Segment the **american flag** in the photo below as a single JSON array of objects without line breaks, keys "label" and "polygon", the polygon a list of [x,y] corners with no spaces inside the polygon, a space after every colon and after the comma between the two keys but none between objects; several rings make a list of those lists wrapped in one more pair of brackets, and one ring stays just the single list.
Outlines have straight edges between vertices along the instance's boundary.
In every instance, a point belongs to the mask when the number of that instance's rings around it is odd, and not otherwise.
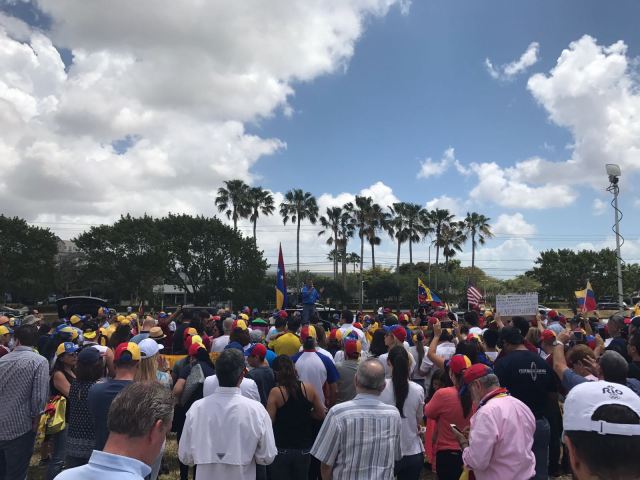
[{"label": "american flag", "polygon": [[467,289],[467,298],[469,306],[478,306],[483,302],[483,298],[480,292],[473,284],[469,283]]}]

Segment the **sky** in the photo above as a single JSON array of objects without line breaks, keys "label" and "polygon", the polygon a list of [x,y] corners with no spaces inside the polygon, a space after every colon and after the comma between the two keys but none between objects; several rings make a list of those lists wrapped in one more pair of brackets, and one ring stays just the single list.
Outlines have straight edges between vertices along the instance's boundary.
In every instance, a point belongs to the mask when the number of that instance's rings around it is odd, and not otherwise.
[{"label": "sky", "polygon": [[[0,0],[0,211],[50,229],[67,240],[93,225],[113,221],[123,214],[164,216],[167,212],[215,215],[214,196],[225,180],[239,178],[272,191],[278,202],[290,188],[301,188],[316,195],[321,211],[353,199],[356,194],[368,195],[385,207],[399,200],[418,203],[428,208],[446,208],[461,218],[472,210],[489,216],[495,236],[476,251],[477,265],[498,278],[510,278],[529,269],[540,251],[555,248],[598,248],[614,246],[613,213],[604,164],[621,165],[622,257],[626,262],[640,262],[640,230],[637,211],[640,207],[640,29],[640,3],[633,0],[607,2],[584,0],[562,1],[360,0],[182,1],[179,7],[164,1]],[[295,263],[295,230],[276,215],[258,220],[258,243],[270,263],[276,263],[278,243],[282,243],[286,264]],[[332,269],[325,257],[330,250],[316,225],[302,225],[301,267],[315,271]],[[395,266],[395,245],[383,234],[383,242],[376,254],[377,264]],[[428,241],[414,246],[414,261],[428,260]],[[470,264],[470,244],[459,257],[464,265]],[[243,220],[241,231],[250,236],[251,226]],[[359,252],[358,239],[351,242],[348,250]],[[408,248],[403,245],[402,260],[408,261]]]}]

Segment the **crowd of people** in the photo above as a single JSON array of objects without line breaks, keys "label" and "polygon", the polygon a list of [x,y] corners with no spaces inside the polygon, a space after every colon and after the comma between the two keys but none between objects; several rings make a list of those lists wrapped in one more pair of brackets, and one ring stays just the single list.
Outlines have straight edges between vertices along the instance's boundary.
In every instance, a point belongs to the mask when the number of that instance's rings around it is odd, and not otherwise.
[{"label": "crowd of people", "polygon": [[500,316],[490,310],[473,309],[459,316],[438,305],[411,312],[381,308],[372,315],[346,310],[329,319],[321,319],[314,310],[262,312],[246,307],[238,312],[185,309],[148,315],[118,314],[101,307],[95,315],[72,314],[49,324],[37,313],[16,321],[0,316],[0,480],[24,480],[37,443],[45,479],[156,479],[167,467],[164,455],[167,433],[176,432],[181,480],[234,479],[382,479],[417,480],[429,469],[441,480],[545,479],[567,473],[578,479],[636,480],[640,474],[640,318],[616,314],[607,319],[578,314],[567,318],[555,311],[533,318]]}]

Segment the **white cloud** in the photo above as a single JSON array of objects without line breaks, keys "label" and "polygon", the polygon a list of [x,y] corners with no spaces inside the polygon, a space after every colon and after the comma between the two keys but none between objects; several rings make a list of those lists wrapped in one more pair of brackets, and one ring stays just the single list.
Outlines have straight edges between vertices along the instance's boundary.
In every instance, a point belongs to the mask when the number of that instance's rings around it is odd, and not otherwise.
[{"label": "white cloud", "polygon": [[490,76],[495,79],[504,80],[509,80],[519,74],[524,72],[538,61],[539,46],[539,42],[532,42],[527,48],[520,58],[509,63],[498,67],[494,66],[489,58],[485,58],[485,66]]},{"label": "white cloud", "polygon": [[[484,270],[489,275],[502,279],[511,278],[523,273],[531,268],[534,261],[539,253],[537,248],[533,247],[525,238],[512,238],[498,244],[490,246],[479,246],[476,251],[476,266]],[[459,257],[465,265],[471,265],[471,249],[467,248]]]},{"label": "white cloud", "polygon": [[574,202],[577,197],[576,193],[566,185],[558,184],[553,181],[551,176],[544,184],[537,186],[530,186],[520,180],[521,169],[517,166],[513,168],[503,168],[492,162],[478,164],[472,163],[470,168],[478,176],[478,183],[469,194],[472,199],[480,201],[489,201],[504,207],[511,208],[540,209],[564,207]]},{"label": "white cloud", "polygon": [[[623,260],[632,263],[640,263],[640,238],[625,238],[623,245],[621,247],[621,256]],[[597,242],[582,242],[577,244],[573,249],[577,251],[580,250],[599,250],[607,248],[614,250],[616,249],[615,236],[611,235],[604,240]]]},{"label": "white cloud", "polygon": [[440,161],[434,161],[430,156],[425,160],[420,162],[420,169],[417,175],[417,179],[441,176],[444,173],[452,166],[462,175],[469,175],[470,171],[455,157],[455,150],[453,147],[449,147],[444,151]]},{"label": "white cloud", "polygon": [[592,208],[593,210],[593,215],[599,216],[604,214],[607,208],[607,203],[602,200],[598,198],[595,198],[593,202]]},{"label": "white cloud", "polygon": [[522,214],[518,212],[511,215],[505,214],[499,215],[492,227],[493,233],[497,235],[524,236],[533,234],[537,231],[535,225],[526,222]]},{"label": "white cloud", "polygon": [[428,210],[440,209],[444,209],[448,210],[457,217],[461,217],[463,214],[463,210],[464,208],[460,199],[450,197],[445,194],[435,198],[425,203]]},{"label": "white cloud", "polygon": [[[81,221],[88,223],[111,221],[123,212],[163,214],[168,211],[213,214],[213,194],[225,179],[238,178],[254,182],[253,166],[260,158],[287,148],[283,140],[248,134],[244,124],[277,114],[294,115],[291,104],[295,82],[312,80],[321,75],[344,71],[369,18],[386,14],[393,5],[400,5],[405,13],[411,2],[391,0],[349,0],[342,2],[313,1],[298,3],[283,0],[234,2],[187,2],[177,9],[170,4],[144,0],[114,4],[108,1],[78,2],[67,0],[42,0],[37,4],[51,20],[51,31],[40,32],[11,17],[0,15],[0,163],[3,173],[0,182],[0,202],[5,213],[52,222]],[[70,49],[74,60],[66,70],[56,46]],[[129,149],[117,151],[111,144],[125,138],[131,138]]]}]

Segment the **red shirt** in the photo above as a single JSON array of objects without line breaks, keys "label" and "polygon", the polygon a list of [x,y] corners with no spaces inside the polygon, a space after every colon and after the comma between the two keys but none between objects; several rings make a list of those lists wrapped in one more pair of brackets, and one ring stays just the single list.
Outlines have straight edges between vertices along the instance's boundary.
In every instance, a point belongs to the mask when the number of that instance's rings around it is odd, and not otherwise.
[{"label": "red shirt", "polygon": [[436,391],[432,398],[425,406],[424,413],[427,418],[436,420],[437,424],[435,450],[436,453],[443,450],[461,450],[460,446],[449,424],[455,424],[461,432],[470,425],[470,419],[473,413],[473,409],[465,419],[457,388],[453,387],[446,387]]}]

